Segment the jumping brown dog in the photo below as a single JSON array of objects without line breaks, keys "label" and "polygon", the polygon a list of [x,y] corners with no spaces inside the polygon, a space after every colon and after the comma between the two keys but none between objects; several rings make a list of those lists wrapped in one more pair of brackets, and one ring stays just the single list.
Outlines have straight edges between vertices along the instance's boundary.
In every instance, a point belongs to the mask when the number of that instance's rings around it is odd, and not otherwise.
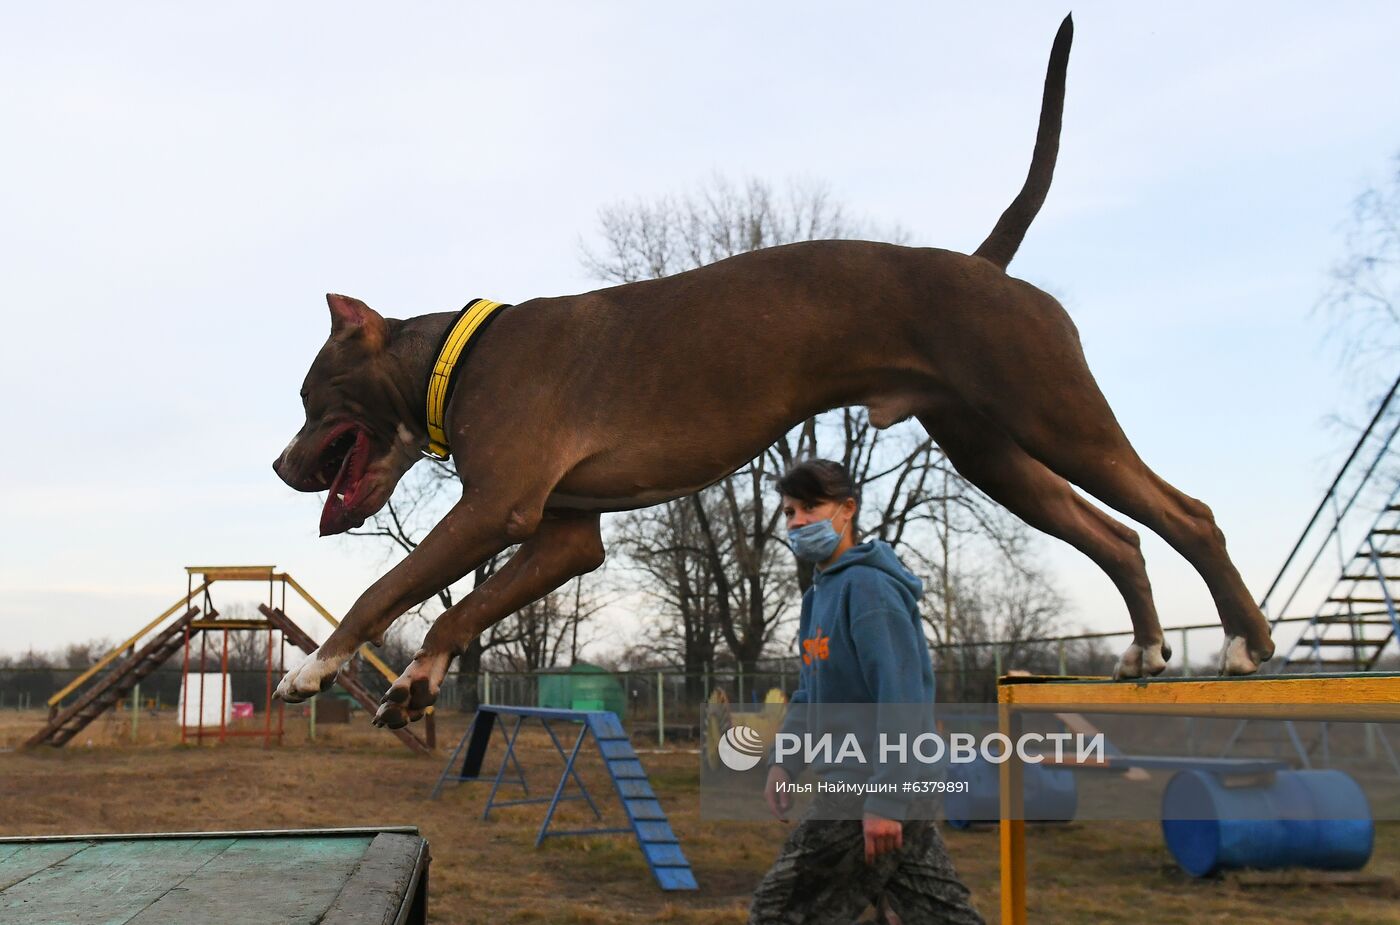
[{"label": "jumping brown dog", "polygon": [[[437,618],[416,656],[385,697],[375,722],[397,726],[418,718],[434,699],[452,658],[495,622],[604,562],[599,515],[651,505],[696,492],[746,463],[799,421],[835,407],[864,405],[880,429],[915,416],[965,477],[1029,524],[1075,546],[1102,567],[1125,597],[1135,638],[1118,663],[1118,678],[1158,674],[1171,656],[1156,614],[1137,534],[1077,495],[1071,482],[1159,534],[1196,567],[1213,596],[1227,638],[1221,671],[1250,674],[1274,652],[1269,627],[1231,561],[1209,508],[1156,476],[1134,452],[1085,362],[1075,325],[1053,297],[1004,272],[1049,189],[1056,158],[1072,25],[1067,17],[1052,48],[1035,148],[1025,186],[974,254],[856,241],[816,241],[758,250],[678,275],[568,297],[533,300],[499,313],[461,370],[447,409],[445,431],[463,487],[462,497],[411,553],[365,592],[315,656],[285,676],[276,695],[301,701],[330,686],[340,666],[366,641],[380,638],[399,615],[512,545],[521,547],[497,573]],[[304,381],[307,422],[273,467],[298,491],[329,491],[321,522],[322,534],[344,532],[378,511],[428,444],[424,410],[429,372],[453,313],[387,320],[359,300],[331,294],[332,333]]]}]

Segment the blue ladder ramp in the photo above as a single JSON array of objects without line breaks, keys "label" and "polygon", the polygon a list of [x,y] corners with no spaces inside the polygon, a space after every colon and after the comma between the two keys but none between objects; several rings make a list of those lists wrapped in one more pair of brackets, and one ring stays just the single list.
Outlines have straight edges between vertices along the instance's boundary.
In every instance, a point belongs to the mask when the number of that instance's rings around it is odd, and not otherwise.
[{"label": "blue ladder ramp", "polygon": [[[525,803],[550,803],[535,840],[537,848],[546,837],[633,832],[657,883],[666,891],[699,889],[694,874],[644,769],[618,717],[612,712],[490,705],[482,705],[448,761],[431,795],[436,800],[446,782],[493,782],[482,816],[487,819],[492,808]],[[629,820],[628,828],[550,829],[558,803],[569,800],[586,800],[598,820],[603,816],[577,773],[576,764],[585,741],[591,734]],[[564,760],[563,770],[551,797],[529,797],[529,787],[515,753],[518,734],[526,719],[537,719],[547,732],[558,755]],[[507,745],[498,770],[491,778],[482,775],[485,757],[494,729],[500,724]],[[568,751],[551,724],[559,721],[577,725],[579,733]],[[527,797],[502,801],[496,798],[502,783],[521,787]],[[571,781],[578,793],[564,793]],[[516,718],[507,732],[506,716]],[[514,778],[506,777],[507,768],[514,768]],[[460,757],[461,773],[454,773]]]},{"label": "blue ladder ramp", "polygon": [[589,711],[584,722],[595,739],[645,858],[659,884],[666,890],[694,890],[698,888],[693,872],[686,858],[625,731],[614,713],[603,711]]}]

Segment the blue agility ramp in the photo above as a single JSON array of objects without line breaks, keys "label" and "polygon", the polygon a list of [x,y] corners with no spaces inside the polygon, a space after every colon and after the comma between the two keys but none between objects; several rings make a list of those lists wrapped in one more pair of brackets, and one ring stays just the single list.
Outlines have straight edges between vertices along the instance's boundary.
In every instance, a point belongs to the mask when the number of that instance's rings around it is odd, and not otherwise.
[{"label": "blue agility ramp", "polygon": [[[548,837],[633,832],[649,866],[663,890],[697,890],[695,877],[625,730],[614,712],[494,705],[480,705],[468,729],[450,757],[431,795],[437,799],[447,781],[492,783],[482,818],[488,818],[492,808],[532,803],[550,804],[536,836],[536,848]],[[603,817],[575,768],[585,742],[591,735],[629,819],[630,827],[578,829],[550,829],[557,806],[565,800],[586,800],[596,819]],[[522,725],[529,719],[539,720],[565,765],[551,796],[533,796],[514,750]],[[499,724],[505,737],[505,751],[494,777],[483,777],[481,772],[493,733]],[[578,734],[568,751],[553,724],[578,724]],[[505,800],[497,799],[502,784],[520,787],[524,797]],[[564,793],[572,780],[578,793]]]}]

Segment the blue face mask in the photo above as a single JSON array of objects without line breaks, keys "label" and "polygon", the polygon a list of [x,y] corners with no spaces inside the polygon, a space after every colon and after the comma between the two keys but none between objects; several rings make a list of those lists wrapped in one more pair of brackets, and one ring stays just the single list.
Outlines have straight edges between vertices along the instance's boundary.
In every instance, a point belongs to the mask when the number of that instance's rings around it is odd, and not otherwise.
[{"label": "blue face mask", "polygon": [[788,531],[788,539],[794,555],[800,560],[812,563],[820,563],[829,559],[839,545],[841,537],[837,532],[830,519],[819,520]]}]

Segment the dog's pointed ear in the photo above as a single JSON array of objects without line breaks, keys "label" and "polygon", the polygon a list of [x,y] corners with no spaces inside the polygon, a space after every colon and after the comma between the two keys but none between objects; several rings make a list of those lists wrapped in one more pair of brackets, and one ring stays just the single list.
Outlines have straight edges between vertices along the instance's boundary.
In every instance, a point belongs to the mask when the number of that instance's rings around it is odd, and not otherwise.
[{"label": "dog's pointed ear", "polygon": [[388,326],[384,318],[363,302],[355,298],[333,293],[327,293],[327,302],[331,313],[332,327],[332,336],[363,337],[366,345],[373,349],[383,348],[388,339]]}]

